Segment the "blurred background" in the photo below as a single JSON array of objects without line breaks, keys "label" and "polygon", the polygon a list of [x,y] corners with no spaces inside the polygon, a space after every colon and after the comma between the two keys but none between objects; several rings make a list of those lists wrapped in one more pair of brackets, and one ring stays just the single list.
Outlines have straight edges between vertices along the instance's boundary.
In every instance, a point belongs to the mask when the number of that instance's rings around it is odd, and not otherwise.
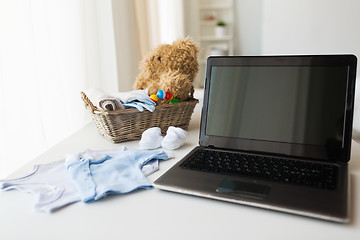
[{"label": "blurred background", "polygon": [[[354,0],[275,0],[269,1],[261,0],[71,0],[0,0],[0,177],[5,177],[52,146],[61,141],[91,121],[90,115],[86,111],[80,98],[80,92],[90,88],[100,88],[108,92],[127,91],[132,90],[132,86],[138,73],[139,62],[151,49],[162,43],[170,43],[179,38],[189,36],[199,44],[201,49],[199,58],[200,70],[194,86],[201,88],[203,84],[206,59],[209,55],[261,55],[284,54],[321,54],[350,53],[360,57],[360,31],[357,25],[360,21],[360,1]],[[356,104],[353,137],[358,140],[360,135],[359,100]]]}]

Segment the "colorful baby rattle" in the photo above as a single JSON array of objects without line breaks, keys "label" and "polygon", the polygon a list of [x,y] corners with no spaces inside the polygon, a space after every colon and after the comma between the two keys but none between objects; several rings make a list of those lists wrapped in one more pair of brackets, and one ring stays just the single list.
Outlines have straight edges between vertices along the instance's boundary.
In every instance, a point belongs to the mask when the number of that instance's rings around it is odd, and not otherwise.
[{"label": "colorful baby rattle", "polygon": [[156,94],[159,99],[163,99],[165,98],[167,100],[171,100],[173,99],[173,95],[169,92],[166,92],[166,93],[162,90],[158,90],[157,94]]},{"label": "colorful baby rattle", "polygon": [[170,92],[166,92],[162,90],[158,90],[157,94],[154,94],[150,95],[150,99],[154,101],[156,104],[159,100],[160,99],[165,99],[169,101],[171,102],[169,103],[176,103],[180,102],[179,99],[173,97],[173,96]]},{"label": "colorful baby rattle", "polygon": [[150,99],[156,103],[157,103],[159,99],[156,94],[152,94],[151,96],[150,94]]}]

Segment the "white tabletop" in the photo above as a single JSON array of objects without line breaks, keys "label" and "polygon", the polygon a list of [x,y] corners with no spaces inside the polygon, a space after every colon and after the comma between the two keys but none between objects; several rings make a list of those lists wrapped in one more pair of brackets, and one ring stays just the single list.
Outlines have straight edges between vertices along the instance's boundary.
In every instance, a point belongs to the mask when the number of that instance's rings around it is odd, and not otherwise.
[{"label": "white tabletop", "polygon": [[[141,190],[125,195],[113,195],[89,204],[85,204],[81,202],[73,204],[50,214],[35,211],[33,207],[35,200],[32,195],[17,191],[0,192],[0,239],[147,239],[273,239],[360,239],[360,209],[359,205],[360,193],[360,145],[353,141],[352,158],[349,164],[350,168],[352,188],[352,223],[345,225],[339,224],[298,216],[256,208],[162,191],[157,189]],[[20,176],[30,170],[33,164],[51,162],[64,158],[65,154],[71,152],[80,152],[86,149],[98,150],[103,149],[110,149],[123,144],[130,149],[139,149],[137,141],[128,142],[119,144],[113,144],[98,134],[95,126],[92,122],[27,165],[17,171],[12,177]],[[148,177],[151,181],[155,180],[178,161],[198,143],[200,115],[200,106],[197,106],[190,124],[186,144],[180,149],[173,151],[175,158],[160,163],[160,170]]]}]

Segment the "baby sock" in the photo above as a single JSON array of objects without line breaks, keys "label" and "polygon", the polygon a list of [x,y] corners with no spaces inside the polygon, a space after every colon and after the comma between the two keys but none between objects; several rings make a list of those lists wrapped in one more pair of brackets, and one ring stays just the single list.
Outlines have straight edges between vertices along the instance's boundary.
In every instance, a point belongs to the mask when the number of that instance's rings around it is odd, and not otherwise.
[{"label": "baby sock", "polygon": [[161,143],[163,139],[163,136],[161,136],[161,129],[158,127],[153,127],[146,130],[142,133],[142,137],[139,143],[141,149],[155,149],[161,147]]},{"label": "baby sock", "polygon": [[163,140],[162,139],[161,146],[164,148],[172,150],[176,149],[182,146],[185,142],[187,132],[181,128],[177,127],[170,126],[167,131],[167,133]]}]

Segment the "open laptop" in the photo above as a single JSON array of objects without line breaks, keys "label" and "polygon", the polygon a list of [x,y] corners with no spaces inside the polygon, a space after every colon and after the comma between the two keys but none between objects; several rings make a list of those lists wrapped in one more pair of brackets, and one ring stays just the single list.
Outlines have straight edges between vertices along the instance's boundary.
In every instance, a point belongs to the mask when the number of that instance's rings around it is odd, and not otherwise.
[{"label": "open laptop", "polygon": [[349,186],[348,162],[350,158],[356,70],[357,58],[353,55],[301,55],[297,56],[253,56],[209,57],[207,63],[202,114],[199,141],[199,145],[153,184],[160,189],[290,213],[345,223],[350,221],[349,210],[350,191]]}]

